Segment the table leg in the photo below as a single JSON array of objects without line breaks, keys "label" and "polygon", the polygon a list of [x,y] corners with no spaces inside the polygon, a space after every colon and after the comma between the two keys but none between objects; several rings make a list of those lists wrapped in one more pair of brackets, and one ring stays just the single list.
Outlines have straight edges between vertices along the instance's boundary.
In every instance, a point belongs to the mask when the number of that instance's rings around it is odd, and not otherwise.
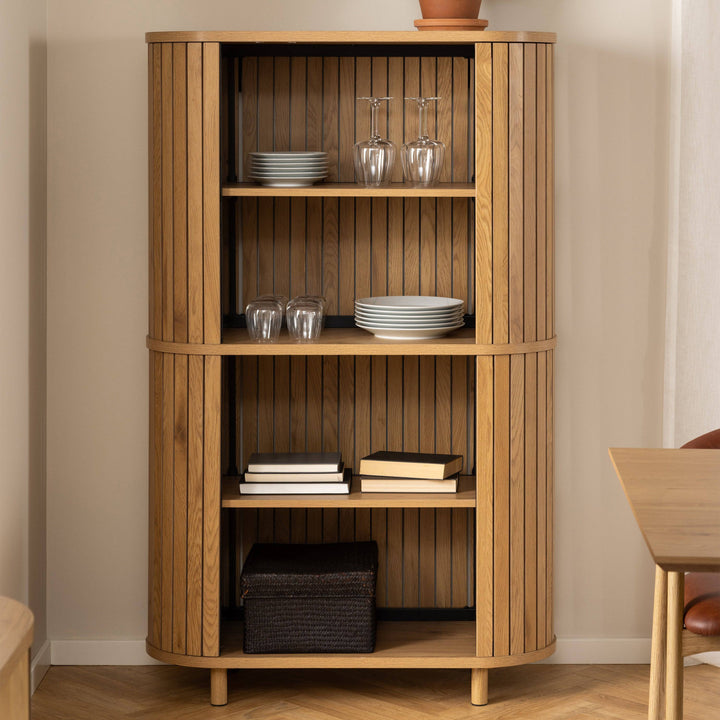
[{"label": "table leg", "polygon": [[666,720],[682,720],[683,712],[683,672],[682,639],[684,600],[684,572],[668,572],[668,606],[667,629],[667,664],[666,687]]},{"label": "table leg", "polygon": [[649,706],[648,715],[649,720],[662,720],[665,691],[665,664],[667,640],[667,574],[660,566],[656,566],[655,577],[654,603],[652,629]]}]

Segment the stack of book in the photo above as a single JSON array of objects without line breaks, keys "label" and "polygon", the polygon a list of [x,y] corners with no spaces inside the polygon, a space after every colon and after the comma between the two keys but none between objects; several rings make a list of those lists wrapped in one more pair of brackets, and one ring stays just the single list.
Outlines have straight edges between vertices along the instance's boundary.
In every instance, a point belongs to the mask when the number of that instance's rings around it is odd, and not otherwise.
[{"label": "stack of book", "polygon": [[244,474],[244,478],[239,484],[240,494],[348,494],[350,489],[351,469],[345,469],[339,451],[328,453],[255,453],[250,456],[247,469]]},{"label": "stack of book", "polygon": [[457,492],[459,474],[463,466],[463,455],[458,455],[378,451],[361,459],[359,468],[360,488],[362,492],[413,492],[452,493]]}]

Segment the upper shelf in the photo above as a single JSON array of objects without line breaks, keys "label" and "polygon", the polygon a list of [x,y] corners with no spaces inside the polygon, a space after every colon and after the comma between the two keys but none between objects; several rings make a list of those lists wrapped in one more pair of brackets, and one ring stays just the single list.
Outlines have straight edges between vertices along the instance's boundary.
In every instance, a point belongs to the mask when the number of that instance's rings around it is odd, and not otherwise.
[{"label": "upper shelf", "polygon": [[314,31],[300,32],[292,31],[270,32],[234,31],[186,31],[152,32],[146,33],[146,43],[165,42],[207,42],[256,44],[269,43],[303,43],[394,44],[449,45],[456,44],[528,42],[533,43],[556,43],[556,34],[547,32],[451,31],[411,31],[373,31],[369,32],[347,31],[320,32]]},{"label": "upper shelf", "polygon": [[222,189],[222,195],[233,197],[273,197],[284,196],[307,197],[439,197],[474,198],[476,193],[474,183],[440,183],[434,187],[416,188],[404,183],[393,183],[385,187],[367,188],[355,183],[322,183],[308,187],[294,188],[264,187],[254,183],[226,183]]},{"label": "upper shelf", "polygon": [[425,340],[401,341],[379,339],[367,332],[358,328],[338,328],[324,329],[318,342],[299,343],[290,338],[286,330],[282,330],[277,343],[259,343],[250,341],[246,329],[225,328],[222,343],[210,344],[175,342],[147,337],[146,346],[152,351],[187,355],[262,356],[329,356],[366,355],[389,356],[393,355],[412,356],[426,355],[431,356],[451,355],[462,356],[498,355],[543,352],[555,348],[555,338],[519,343],[485,344],[476,343],[474,328],[462,328],[444,337]]}]

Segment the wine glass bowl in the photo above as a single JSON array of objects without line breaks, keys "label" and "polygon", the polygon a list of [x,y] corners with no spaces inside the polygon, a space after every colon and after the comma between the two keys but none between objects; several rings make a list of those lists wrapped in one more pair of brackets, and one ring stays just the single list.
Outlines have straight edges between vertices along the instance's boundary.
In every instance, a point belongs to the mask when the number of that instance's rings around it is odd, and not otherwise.
[{"label": "wine glass bowl", "polygon": [[403,144],[401,154],[403,169],[406,181],[417,187],[431,186],[437,183],[443,166],[445,146],[441,141],[429,138],[427,128],[427,111],[430,103],[441,99],[438,97],[406,97],[405,100],[417,103],[419,114],[419,139]]},{"label": "wine glass bowl", "polygon": [[395,144],[390,140],[381,138],[378,129],[378,114],[382,102],[391,100],[391,97],[358,97],[357,100],[368,101],[371,108],[371,137],[367,140],[357,142],[354,146],[353,158],[358,182],[367,187],[379,187],[389,184],[395,158],[396,151]]}]

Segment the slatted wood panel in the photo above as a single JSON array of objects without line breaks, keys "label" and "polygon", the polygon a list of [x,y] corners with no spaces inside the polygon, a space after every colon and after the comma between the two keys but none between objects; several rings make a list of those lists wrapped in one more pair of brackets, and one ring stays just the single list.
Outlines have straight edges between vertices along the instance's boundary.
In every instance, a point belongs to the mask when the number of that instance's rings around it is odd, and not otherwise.
[{"label": "slatted wood panel", "polygon": [[[149,336],[179,342],[220,342],[220,209],[219,46],[215,43],[168,43],[149,45],[149,103],[151,200],[150,209],[150,297]],[[176,653],[215,655],[219,653],[220,413],[220,358],[150,353],[150,524],[149,643],[159,648]]]},{"label": "slatted wood panel", "polygon": [[[479,342],[530,342],[553,337],[553,229],[552,46],[541,43],[477,45],[476,70],[477,144],[480,149],[477,158],[477,288],[478,306],[486,307],[490,321],[477,324],[476,336]],[[551,351],[478,359],[478,512],[477,648],[479,654],[507,655],[533,651],[552,642],[552,505],[553,355]],[[484,556],[480,548],[492,538],[493,552]]]},{"label": "slatted wood panel", "polygon": [[[474,238],[471,200],[457,199],[245,199],[233,201],[236,217],[238,307],[225,307],[227,313],[239,311],[258,293],[321,294],[328,298],[330,314],[352,315],[354,298],[382,294],[436,294],[463,298],[472,312],[474,305]],[[468,472],[474,467],[473,366],[468,360],[361,358],[266,360],[239,359],[236,378],[238,431],[234,455],[245,463],[251,451],[263,449],[341,449],[346,462],[356,468],[361,457],[378,448],[453,448],[467,457]],[[402,180],[399,145],[418,134],[416,105],[402,101],[405,95],[442,95],[431,121],[429,129],[448,145],[443,180],[468,182],[473,176],[472,147],[468,147],[474,102],[470,88],[475,68],[468,58],[327,57],[247,58],[225,60],[224,73],[240,77],[221,86],[242,88],[241,150],[235,172],[247,172],[243,158],[253,150],[322,149],[329,153],[330,181],[353,182],[352,145],[370,134],[370,116],[368,104],[355,101],[357,96],[393,94],[395,98],[381,116],[383,133],[399,146],[394,179]],[[377,539],[381,549],[379,604],[394,606],[462,607],[473,604],[474,524],[467,511],[330,510],[264,512],[275,539]],[[241,563],[253,538],[245,528],[262,528],[257,511],[243,511],[234,535],[233,557]],[[223,602],[229,602],[238,578],[230,577],[223,585]],[[387,396],[399,391],[397,407]],[[451,422],[462,435],[450,437]]]}]

